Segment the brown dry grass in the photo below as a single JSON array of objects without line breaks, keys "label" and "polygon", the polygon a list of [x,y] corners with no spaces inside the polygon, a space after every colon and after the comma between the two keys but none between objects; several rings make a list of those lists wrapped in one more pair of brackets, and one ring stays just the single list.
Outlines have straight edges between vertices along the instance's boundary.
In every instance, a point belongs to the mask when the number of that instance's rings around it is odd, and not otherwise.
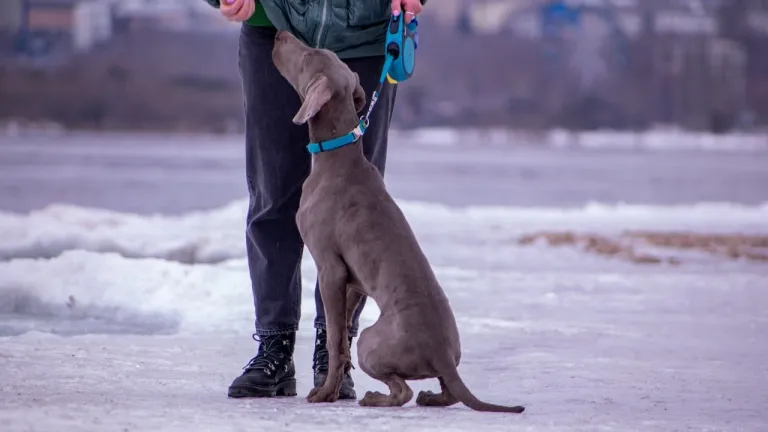
[{"label": "brown dry grass", "polygon": [[682,263],[681,258],[638,251],[644,247],[652,247],[674,251],[696,251],[728,259],[768,263],[768,236],[733,234],[705,234],[678,232],[626,231],[617,236],[611,237],[599,234],[565,231],[559,232],[552,231],[548,232],[538,232],[521,236],[516,240],[519,245],[529,245],[541,240],[552,247],[576,247],[588,253],[615,258],[639,264],[663,264],[677,265]]}]

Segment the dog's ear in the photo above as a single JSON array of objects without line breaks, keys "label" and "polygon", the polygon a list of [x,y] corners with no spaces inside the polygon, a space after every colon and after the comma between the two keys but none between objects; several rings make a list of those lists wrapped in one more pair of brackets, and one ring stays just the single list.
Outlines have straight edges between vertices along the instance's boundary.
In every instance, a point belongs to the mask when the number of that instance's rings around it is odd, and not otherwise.
[{"label": "dog's ear", "polygon": [[309,84],[304,97],[303,103],[299,110],[293,118],[293,122],[298,125],[306,123],[311,118],[316,115],[319,110],[331,99],[332,92],[328,78],[323,75],[317,75]]},{"label": "dog's ear", "polygon": [[360,84],[359,76],[355,71],[354,73],[356,80],[355,87],[353,93],[353,97],[355,108],[357,113],[360,113],[365,106],[366,102],[366,95],[364,90]]}]

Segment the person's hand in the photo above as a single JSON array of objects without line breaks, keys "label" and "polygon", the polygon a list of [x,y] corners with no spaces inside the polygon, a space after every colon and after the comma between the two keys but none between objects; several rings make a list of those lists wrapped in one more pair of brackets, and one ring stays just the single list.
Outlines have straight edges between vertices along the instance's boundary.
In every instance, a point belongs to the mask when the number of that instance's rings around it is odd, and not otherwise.
[{"label": "person's hand", "polygon": [[221,0],[220,5],[220,12],[228,21],[240,22],[248,20],[255,12],[255,0]]},{"label": "person's hand", "polygon": [[392,0],[392,11],[393,15],[399,15],[403,10],[405,14],[404,19],[406,24],[411,22],[411,20],[417,16],[421,12],[423,8],[422,4],[420,0]]}]

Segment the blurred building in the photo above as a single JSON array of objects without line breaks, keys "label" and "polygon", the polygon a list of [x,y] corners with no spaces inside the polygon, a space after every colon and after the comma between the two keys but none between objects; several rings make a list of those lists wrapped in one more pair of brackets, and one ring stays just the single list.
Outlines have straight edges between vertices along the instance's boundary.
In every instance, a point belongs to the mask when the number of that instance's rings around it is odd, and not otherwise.
[{"label": "blurred building", "polygon": [[747,105],[749,109],[745,120],[750,123],[760,124],[764,125],[768,124],[768,0],[723,0],[719,13],[722,34],[724,38],[743,52],[745,60],[745,89]]},{"label": "blurred building", "polygon": [[12,34],[16,34],[21,26],[22,22],[22,15],[23,11],[22,0],[4,0],[3,5],[3,12],[0,16],[0,33],[7,35]]},{"label": "blurred building", "polygon": [[23,18],[23,13],[22,0],[5,0],[3,6],[3,11],[0,15],[0,62],[11,56],[14,41],[21,27]]},{"label": "blurred building", "polygon": [[101,0],[110,2],[112,6],[116,29],[119,33],[128,33],[150,29],[180,32],[237,31],[237,26],[222,18],[217,10],[211,7],[205,2],[198,0]]},{"label": "blurred building", "polygon": [[[719,131],[768,125],[768,0],[442,0],[424,9],[416,75],[399,90],[399,106],[392,121],[401,127],[452,126],[506,126],[533,129],[560,127],[576,129],[639,129],[664,124],[693,129]],[[5,0],[0,27],[0,101],[0,117],[18,115],[34,118],[51,118],[69,125],[93,125],[97,127],[150,128],[177,127],[228,129],[232,123],[242,126],[241,86],[237,65],[238,25],[224,20],[216,10],[199,0]],[[14,34],[18,53],[39,69],[33,73],[10,66],[2,57],[2,35]],[[50,68],[56,59],[66,59],[66,67]]]},{"label": "blurred building", "polygon": [[112,35],[112,20],[109,5],[101,1],[93,0],[20,0],[21,15],[15,38],[15,52],[21,57],[53,61],[65,59],[74,54],[87,52],[96,46],[110,39]]},{"label": "blurred building", "polygon": [[723,33],[721,12],[724,7],[741,12],[730,27],[739,34],[768,32],[768,16],[765,12],[766,0],[452,0],[449,12],[432,13],[441,23],[478,40],[491,37],[509,40],[506,50],[494,52],[497,56],[518,55],[520,47],[529,45],[538,53],[536,57],[516,58],[509,64],[532,69],[534,76],[519,77],[518,71],[509,70],[510,75],[517,75],[515,81],[525,80],[529,85],[510,84],[510,95],[530,107],[532,102],[548,122],[571,127],[645,127],[660,123],[670,123],[693,128],[720,129],[736,125],[751,115],[755,104],[749,94],[761,80],[753,63],[768,63],[758,47],[767,47],[767,41],[753,42],[750,49]]}]

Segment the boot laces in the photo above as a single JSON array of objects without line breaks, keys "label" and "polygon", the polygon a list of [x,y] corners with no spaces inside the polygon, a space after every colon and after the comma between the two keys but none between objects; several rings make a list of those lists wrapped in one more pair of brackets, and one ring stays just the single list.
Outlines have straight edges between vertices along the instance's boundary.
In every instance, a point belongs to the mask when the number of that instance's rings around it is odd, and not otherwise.
[{"label": "boot laces", "polygon": [[288,366],[285,362],[286,354],[288,350],[289,340],[278,336],[257,338],[254,334],[253,339],[259,342],[259,348],[256,356],[252,358],[249,362],[243,369],[246,370],[252,370],[261,369],[268,377],[276,372],[277,368],[283,363],[283,368],[287,370]]},{"label": "boot laces", "polygon": [[316,339],[314,352],[313,357],[313,368],[316,373],[322,372],[328,367],[329,355],[326,345],[326,339],[325,330],[321,329],[318,329]]}]

